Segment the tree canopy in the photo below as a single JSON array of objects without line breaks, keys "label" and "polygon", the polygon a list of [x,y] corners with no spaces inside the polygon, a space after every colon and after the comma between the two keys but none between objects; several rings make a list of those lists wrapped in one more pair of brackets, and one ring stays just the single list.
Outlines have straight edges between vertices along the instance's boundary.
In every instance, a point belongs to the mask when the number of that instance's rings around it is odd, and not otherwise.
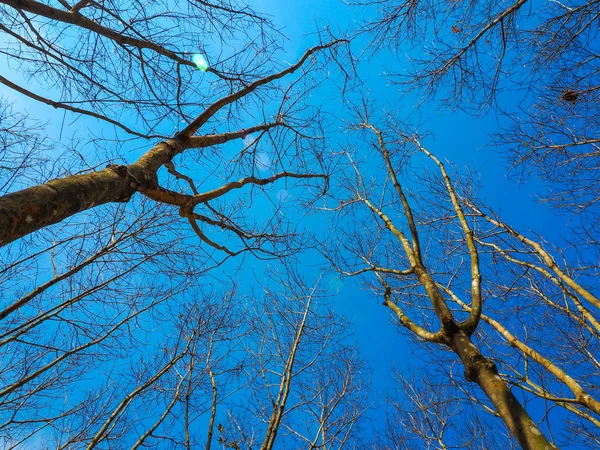
[{"label": "tree canopy", "polygon": [[0,305],[0,442],[7,448],[213,448],[236,449],[592,448],[600,446],[598,247],[598,6],[594,1],[445,2],[384,0],[297,5],[298,17],[285,17],[273,2],[67,1],[0,0]]}]

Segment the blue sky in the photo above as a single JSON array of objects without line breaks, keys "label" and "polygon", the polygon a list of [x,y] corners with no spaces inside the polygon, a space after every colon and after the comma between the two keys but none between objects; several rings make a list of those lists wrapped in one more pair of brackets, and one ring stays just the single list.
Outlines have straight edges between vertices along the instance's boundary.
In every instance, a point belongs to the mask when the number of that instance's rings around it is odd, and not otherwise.
[{"label": "blue sky", "polygon": [[[468,165],[479,175],[482,185],[482,197],[510,224],[521,230],[532,229],[550,239],[558,236],[568,228],[568,217],[556,215],[535,201],[535,196],[544,187],[533,179],[521,185],[506,177],[506,162],[490,145],[490,134],[498,129],[500,118],[491,113],[475,117],[458,110],[442,109],[433,102],[421,104],[418,92],[412,96],[401,96],[397,87],[389,83],[386,71],[401,72],[406,61],[401,51],[398,55],[383,51],[374,58],[362,52],[367,41],[359,38],[351,46],[358,59],[357,70],[365,85],[363,89],[381,110],[396,114],[400,119],[411,118],[420,123],[420,132],[431,131],[423,143],[440,158],[454,163],[459,171]],[[350,318],[354,325],[354,337],[373,372],[373,396],[382,400],[381,394],[388,384],[391,366],[404,368],[411,364],[412,350],[398,330],[389,320],[389,310],[381,305],[382,299],[365,290],[357,280],[343,279],[330,273],[324,282],[334,295],[333,300],[338,312]],[[268,0],[259,0],[251,4],[260,12],[267,12],[287,37],[282,43],[284,51],[276,56],[284,61],[296,61],[306,49],[316,43],[315,26],[330,25],[333,30],[346,30],[369,16],[368,9],[352,7],[338,1],[326,1],[280,2]],[[283,204],[283,211],[291,221],[297,221],[310,232],[320,235],[327,231],[329,220],[326,214],[306,214],[289,206],[302,192],[281,182],[269,189],[270,199],[258,199],[251,214],[258,219],[269,216],[279,205]],[[49,119],[48,133],[53,137],[74,135],[81,129],[92,129],[99,134],[103,134],[90,119],[80,119],[73,123],[68,116],[62,132],[62,114],[57,114],[53,108],[37,104],[0,86],[0,94],[16,100],[18,107]],[[269,263],[247,259],[229,262],[222,271],[228,275],[243,264],[244,270],[235,273],[242,285],[252,286],[256,275]],[[314,94],[313,100],[341,119],[349,112],[334,90],[322,89]],[[314,252],[303,256],[303,269],[309,278],[316,278],[325,264]],[[352,143],[341,121],[328,140],[331,147],[341,149]],[[129,147],[123,156],[130,162],[148,147],[137,144]],[[235,152],[251,142],[252,136],[228,145],[228,150]],[[516,93],[501,96],[502,103],[509,104],[522,101]],[[268,169],[271,158],[267,153],[260,153],[259,166]],[[371,417],[381,421],[383,409],[372,411]],[[208,172],[202,168],[191,168],[202,178]],[[198,75],[198,81],[214,76],[208,73]],[[11,74],[13,80],[22,81],[15,72]],[[0,73],[8,73],[5,67]]]},{"label": "blue sky", "polygon": [[[547,192],[545,186],[533,177],[519,181],[518,173],[507,177],[507,161],[491,144],[491,135],[507,122],[505,118],[490,111],[475,117],[458,110],[440,107],[433,101],[421,103],[419,94],[402,96],[397,87],[391,84],[386,76],[387,72],[402,72],[408,58],[401,52],[394,54],[384,50],[374,57],[362,53],[366,41],[360,38],[352,43],[352,49],[359,58],[358,73],[364,82],[364,89],[379,108],[394,114],[400,119],[412,119],[420,124],[419,131],[432,133],[423,142],[436,156],[453,164],[459,172],[468,167],[479,177],[481,184],[481,198],[510,224],[523,232],[532,231],[540,234],[549,241],[559,241],[559,237],[569,231],[569,216],[561,215],[536,201],[538,194]],[[408,345],[404,337],[389,320],[389,311],[381,305],[381,299],[362,288],[357,280],[346,279],[343,283],[337,282],[336,309],[354,320],[356,341],[372,367],[374,395],[380,399],[383,389],[389,386],[390,370],[394,366],[407,370],[421,362],[411,354],[414,347]],[[332,29],[351,27],[367,17],[363,8],[351,7],[341,2],[263,2],[256,3],[271,14],[275,22],[283,27],[289,39],[285,46],[292,60],[315,41],[308,33],[316,24],[330,23]],[[527,107],[527,101],[520,93],[509,90],[498,97],[500,104],[514,111],[517,106]],[[348,113],[324,94],[324,105],[344,114]],[[342,147],[348,144],[344,130],[340,129],[339,139],[333,138],[332,142]],[[380,408],[370,414],[379,422],[383,419],[384,410]],[[535,413],[533,402],[529,407]]]}]

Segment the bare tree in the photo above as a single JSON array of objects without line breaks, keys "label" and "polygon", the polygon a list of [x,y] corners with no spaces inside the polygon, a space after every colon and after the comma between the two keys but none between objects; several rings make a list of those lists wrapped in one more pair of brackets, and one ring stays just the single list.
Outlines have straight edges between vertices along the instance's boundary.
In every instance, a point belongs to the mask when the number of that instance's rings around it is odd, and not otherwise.
[{"label": "bare tree", "polygon": [[[411,172],[409,186],[414,186],[413,201],[417,202],[422,231],[433,244],[423,245],[423,251],[438,252],[436,266],[442,281],[436,280],[446,299],[471,317],[481,314],[479,330],[491,357],[507,364],[501,377],[528,393],[522,397],[547,413],[547,433],[555,443],[567,443],[572,436],[582,436],[582,445],[597,446],[595,381],[596,319],[595,295],[598,252],[598,95],[598,4],[594,1],[545,2],[535,3],[524,0],[505,2],[446,2],[379,0],[354,3],[377,11],[373,20],[364,22],[361,31],[369,39],[372,52],[393,51],[402,62],[403,72],[388,67],[393,83],[406,94],[418,93],[419,99],[475,114],[494,113],[500,122],[492,141],[506,155],[510,171],[522,181],[531,175],[541,178],[547,185],[537,193],[543,201],[571,214],[570,235],[561,242],[513,228],[475,198],[473,180],[460,175],[454,189],[470,228],[456,231],[450,224],[452,218],[463,222],[454,204],[443,203],[445,179]],[[463,260],[472,257],[472,247],[478,248],[479,273],[487,283],[482,292],[486,311],[474,302],[465,301],[465,293],[473,290],[462,276]],[[388,145],[410,142],[417,153],[425,151],[412,132],[397,138],[391,128],[384,131]],[[392,169],[400,173],[405,166],[420,159],[408,151],[397,151]],[[371,238],[361,247],[351,248],[352,252],[371,255],[376,244]],[[567,422],[550,418],[562,408],[569,410]],[[415,317],[430,317],[413,304]],[[413,286],[410,292],[417,297],[424,295]],[[543,407],[531,398],[542,399]]]},{"label": "bare tree", "polygon": [[[227,250],[206,238],[197,225],[198,220],[234,232],[242,238],[253,238],[252,234],[219,220],[219,215],[212,219],[193,211],[199,204],[213,201],[230,191],[249,185],[263,186],[284,178],[310,179],[327,177],[325,173],[294,173],[284,170],[266,178],[261,178],[251,175],[237,181],[227,183],[203,193],[199,192],[189,178],[179,173],[173,166],[173,159],[189,148],[204,148],[244,137],[250,133],[263,132],[278,126],[285,126],[283,113],[278,114],[275,121],[232,132],[195,136],[198,129],[223,108],[251,93],[262,86],[297,71],[307,59],[317,51],[335,46],[337,42],[309,49],[296,65],[275,74],[258,80],[236,92],[217,100],[171,140],[157,144],[130,165],[110,165],[105,169],[54,180],[42,185],[2,196],[0,207],[3,233],[2,243],[6,244],[18,238],[51,224],[57,223],[72,215],[96,206],[112,202],[127,202],[135,192],[141,192],[150,199],[180,208],[180,214],[188,219],[195,232],[208,244],[222,250]],[[180,193],[159,186],[157,171],[165,165],[175,177],[190,181],[191,194]]]},{"label": "bare tree", "polygon": [[[597,343],[595,326],[598,303],[592,287],[583,280],[594,272],[570,269],[565,259],[562,264],[536,239],[528,238],[477,206],[472,184],[452,182],[445,165],[421,144],[416,134],[399,131],[404,126],[390,121],[384,131],[374,125],[366,107],[356,128],[370,134],[382,170],[373,173],[372,166],[364,169],[357,157],[348,153],[350,164],[342,186],[345,192],[329,209],[339,211],[354,227],[339,229],[340,239],[327,244],[326,255],[343,275],[365,277],[369,287],[383,297],[384,303],[393,313],[398,324],[411,332],[419,342],[451,350],[462,362],[466,380],[476,383],[487,399],[479,400],[480,392],[474,391],[470,396],[474,401],[502,419],[521,446],[528,449],[552,447],[551,441],[563,443],[559,429],[564,422],[560,416],[553,420],[552,413],[556,406],[563,407],[574,427],[590,432],[596,425],[598,414],[596,364]],[[534,420],[521,406],[535,398],[543,399],[545,413]],[[425,170],[422,155],[432,161],[439,171],[432,174]],[[546,425],[551,438],[547,441],[541,430]],[[511,387],[519,387],[520,402]],[[362,148],[358,157],[367,158]],[[536,417],[539,406],[532,410]]]},{"label": "bare tree", "polygon": [[[115,5],[85,2],[70,6],[63,2],[55,7],[33,1],[1,2],[6,40],[3,51],[10,65],[17,64],[21,77],[30,76],[50,92],[44,95],[30,91],[26,82],[0,81],[21,94],[79,117],[89,116],[107,123],[106,129],[113,128],[118,147],[124,147],[123,139],[158,140],[132,161],[128,161],[122,148],[118,150],[119,160],[103,169],[86,170],[83,174],[61,177],[44,184],[6,195],[0,200],[2,245],[90,208],[112,202],[127,202],[136,191],[156,201],[176,206],[204,242],[220,250],[228,250],[205,235],[197,225],[198,221],[237,235],[242,239],[257,239],[251,231],[223,219],[220,211],[195,211],[200,204],[207,204],[233,189],[268,185],[282,178],[303,179],[324,178],[326,170],[312,155],[320,151],[310,141],[311,132],[318,132],[319,120],[300,99],[311,87],[304,75],[320,70],[318,58],[324,51],[336,53],[343,41],[334,41],[311,48],[294,64],[284,67],[266,63],[276,48],[271,25],[246,7],[234,3],[219,5],[202,2],[180,2],[174,10],[166,3],[154,3],[151,7],[133,4]],[[187,164],[179,158],[190,155],[191,161],[198,161],[199,149],[208,149],[250,135],[256,138],[242,152],[217,160],[229,166],[220,173],[243,178],[212,186],[207,190],[198,190],[191,178],[180,172],[174,164]],[[259,176],[258,144],[271,147],[267,169],[279,169],[268,176]],[[164,166],[172,178],[184,182],[186,192],[168,189],[168,183],[158,171]],[[231,54],[229,45],[234,38],[240,44],[240,32],[253,44],[243,44],[240,52]],[[216,42],[205,42],[206,48],[198,48],[204,31],[218,30]],[[193,63],[194,55],[207,59],[200,53],[221,55],[213,62]],[[301,73],[287,86],[277,85],[278,80],[295,73]],[[250,117],[263,116],[253,124],[239,119],[241,111]],[[208,87],[204,77],[213,77]],[[133,124],[145,131],[134,131]]]},{"label": "bare tree", "polygon": [[[73,337],[66,333],[50,335],[46,321],[44,333],[39,333],[37,345],[33,347],[31,333],[22,333],[22,347],[30,360],[26,363],[14,357],[14,369],[3,371],[4,380],[12,376],[15,382],[3,389],[2,418],[8,420],[2,425],[4,441],[8,449],[21,444],[31,446],[41,441],[58,448],[113,446],[168,448],[175,446],[194,448],[204,434],[198,432],[198,416],[212,411],[212,397],[207,394],[215,376],[234,372],[237,362],[227,343],[238,342],[244,334],[234,331],[239,321],[235,293],[160,291],[156,289],[138,293],[152,299],[144,306],[138,297],[128,310],[115,319],[114,310],[107,311],[108,318],[101,317],[97,306],[86,324],[80,311],[72,311],[68,323],[62,310],[61,327],[78,326],[87,336],[81,336],[82,345],[71,345]],[[3,355],[10,355],[15,345],[4,347]],[[41,345],[41,338],[52,338],[52,344]],[[27,365],[29,372],[16,378]],[[103,325],[102,320],[111,321],[115,326]],[[165,327],[156,327],[159,322],[165,323]],[[161,330],[161,336],[156,336],[157,328]]]},{"label": "bare tree", "polygon": [[228,420],[221,430],[223,442],[236,443],[237,448],[258,448],[262,449],[285,448],[330,449],[353,448],[360,444],[361,419],[369,407],[368,398],[368,373],[356,348],[347,345],[349,323],[334,314],[320,285],[320,280],[312,287],[295,272],[288,269],[285,273],[271,273],[274,288],[264,283],[264,300],[252,305],[251,319],[254,325],[250,338],[245,341],[249,358],[245,369],[250,380],[248,387],[250,395],[228,411]]},{"label": "bare tree", "polygon": [[363,24],[362,32],[368,36],[373,52],[391,48],[408,68],[401,73],[389,67],[393,79],[403,91],[423,93],[423,99],[438,101],[451,109],[460,108],[476,113],[484,112],[490,106],[502,116],[500,128],[494,140],[506,153],[512,169],[522,177],[532,174],[542,177],[548,184],[550,192],[541,193],[543,198],[551,204],[583,217],[582,233],[592,233],[597,240],[598,192],[598,87],[599,83],[598,4],[595,0],[531,2],[527,0],[503,2],[437,2],[417,0],[378,0],[355,2],[365,8],[376,8],[375,19]]},{"label": "bare tree", "polygon": [[[407,370],[394,370],[392,377],[392,387],[386,402],[386,416],[385,427],[377,433],[376,448],[386,449],[504,449],[517,448],[516,444],[501,432],[489,433],[489,429],[494,426],[495,419],[480,408],[473,408],[468,395],[463,393],[458,385],[448,382],[448,373],[442,366],[439,374],[430,368],[420,368],[410,367],[406,376]],[[421,369],[427,371],[426,375],[422,374]]]},{"label": "bare tree", "polygon": [[317,285],[308,288],[297,275],[278,275],[264,283],[263,297],[240,295],[235,286],[230,290],[183,286],[178,289],[141,280],[127,298],[127,288],[120,282],[111,299],[111,290],[105,286],[94,286],[101,299],[88,292],[3,333],[1,351],[3,363],[0,408],[2,443],[8,448],[36,448],[41,441],[53,448],[112,446],[138,448],[275,448],[281,444],[310,448],[347,448],[357,441],[361,417],[368,408],[367,374],[356,349],[345,344],[348,324],[333,314]]},{"label": "bare tree", "polygon": [[[0,187],[0,295],[0,441],[8,448],[51,446],[55,447],[210,448],[219,443],[221,414],[256,375],[244,372],[248,340],[255,328],[239,295],[227,291],[221,269],[230,276],[239,269],[232,257],[243,253],[250,258],[281,258],[297,250],[301,242],[293,224],[284,216],[273,186],[285,179],[304,190],[304,199],[320,197],[326,187],[330,169],[325,149],[321,111],[308,102],[309,94],[327,80],[327,69],[343,57],[346,41],[324,38],[292,64],[280,61],[279,35],[270,22],[241,2],[40,2],[28,1],[0,1],[1,55],[10,72],[0,74],[0,82],[16,95],[39,103],[43,114],[36,121],[2,103],[0,110]],[[305,435],[333,442],[355,424],[337,417],[336,390],[322,407],[321,433]],[[294,425],[280,417],[267,438],[272,447],[280,424]],[[48,134],[43,110],[57,113]]]}]

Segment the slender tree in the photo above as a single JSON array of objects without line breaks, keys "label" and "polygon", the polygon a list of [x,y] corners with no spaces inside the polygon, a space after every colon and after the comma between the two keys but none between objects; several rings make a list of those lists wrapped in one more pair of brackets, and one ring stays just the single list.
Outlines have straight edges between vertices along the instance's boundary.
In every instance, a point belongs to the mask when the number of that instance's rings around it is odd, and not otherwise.
[{"label": "slender tree", "polygon": [[[551,441],[563,442],[556,428],[562,419],[558,414],[554,422],[547,417],[551,439],[544,437],[541,423],[526,412],[521,396],[528,402],[533,398],[543,399],[547,415],[557,406],[563,407],[575,429],[595,430],[599,413],[595,356],[597,345],[595,323],[599,304],[591,286],[584,282],[585,269],[561,261],[538,240],[520,233],[480,206],[469,183],[453,182],[445,165],[423,146],[415,134],[400,132],[402,125],[390,122],[383,131],[374,125],[367,108],[356,128],[371,135],[376,156],[381,160],[381,172],[365,172],[357,158],[365,155],[362,149],[358,156],[347,154],[350,162],[343,187],[347,193],[330,208],[340,212],[353,226],[339,230],[340,239],[327,243],[326,254],[341,274],[366,278],[368,285],[380,295],[400,326],[411,332],[419,342],[451,350],[462,363],[466,380],[475,383],[481,390],[469,395],[475,402],[502,419],[522,448],[531,449],[553,448]],[[423,171],[423,156],[432,161],[438,172]],[[448,374],[453,381],[458,378],[451,368],[455,364],[446,357]],[[476,400],[485,393],[486,400]],[[519,387],[519,396],[512,387]]]},{"label": "slender tree", "polygon": [[[448,2],[381,0],[355,2],[355,6],[378,11],[362,23],[361,33],[368,39],[373,53],[392,52],[401,60],[402,71],[388,70],[391,80],[404,94],[418,94],[414,98],[452,110],[459,109],[475,115],[494,114],[500,123],[491,140],[507,158],[509,171],[522,182],[532,175],[546,184],[537,193],[542,201],[570,215],[570,235],[561,241],[514,228],[475,197],[476,183],[471,176],[462,174],[454,178],[456,194],[473,236],[453,230],[449,218],[455,217],[464,226],[455,205],[443,202],[446,179],[412,172],[407,183],[413,188],[412,207],[418,211],[421,223],[420,234],[427,236],[427,251],[445,256],[436,263],[443,281],[437,281],[448,301],[472,317],[481,313],[479,331],[492,358],[507,364],[502,377],[525,392],[523,399],[541,398],[544,411],[569,410],[566,421],[549,421],[547,433],[556,443],[568,443],[571,436],[581,436],[584,446],[597,446],[596,381],[592,374],[598,371],[594,355],[596,350],[597,284],[593,278],[597,271],[598,241],[598,96],[598,5],[596,1],[538,2],[527,1],[462,3]],[[471,257],[473,247],[478,249],[479,273],[483,278],[484,309],[465,301],[464,294],[470,289],[460,276],[464,263],[453,256]],[[426,153],[413,132],[398,135],[397,124],[383,130],[386,145],[409,143],[413,150],[396,151],[394,165],[385,173],[392,179],[391,170],[401,174],[409,161],[416,161],[411,152]],[[351,248],[355,253],[373,255],[375,243],[368,239],[363,246]],[[559,430],[564,423],[569,437],[563,440]],[[417,307],[412,299],[401,303]],[[428,315],[415,309],[415,317]],[[391,222],[396,223],[395,216],[388,212]]]},{"label": "slender tree", "polygon": [[356,348],[348,346],[348,323],[333,312],[319,280],[312,287],[295,271],[272,273],[270,277],[277,282],[272,284],[275,288],[264,287],[264,300],[253,304],[250,315],[255,326],[245,343],[249,356],[245,369],[251,378],[248,388],[252,394],[229,410],[229,420],[222,430],[224,441],[237,443],[242,448],[272,449],[277,448],[337,449],[352,448],[361,444],[360,434],[363,416],[368,409],[368,372]]},{"label": "slender tree", "polygon": [[[494,427],[496,419],[488,414],[482,414],[475,408],[471,408],[469,396],[464,394],[456,383],[448,383],[448,375],[441,366],[439,373],[429,367],[414,369],[407,374],[400,370],[395,370],[392,375],[391,389],[385,405],[386,409],[386,418],[385,425],[377,437],[376,449],[412,449],[416,448],[433,449],[516,449],[519,445],[501,432],[490,433],[489,429]],[[427,370],[427,376],[422,376],[421,370]]]}]

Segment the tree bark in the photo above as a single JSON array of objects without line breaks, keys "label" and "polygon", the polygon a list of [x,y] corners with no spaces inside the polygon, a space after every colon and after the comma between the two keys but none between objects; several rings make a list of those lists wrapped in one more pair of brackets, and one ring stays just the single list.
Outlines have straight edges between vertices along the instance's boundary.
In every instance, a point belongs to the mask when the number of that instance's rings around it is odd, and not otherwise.
[{"label": "tree bark", "polygon": [[465,367],[465,375],[467,380],[477,383],[493,404],[497,412],[513,435],[524,450],[556,450],[555,446],[550,443],[533,421],[498,373],[496,366],[491,360],[483,356],[464,332],[460,331],[452,336],[450,345],[452,349],[461,359]]},{"label": "tree bark", "polygon": [[79,212],[110,202],[127,202],[135,192],[144,187],[155,187],[157,183],[157,173],[159,168],[180,152],[182,147],[173,141],[159,143],[131,165],[110,165],[104,169],[87,174],[75,175],[53,180],[45,184],[32,187],[0,197],[0,247],[5,245],[28,234],[61,221]]}]

